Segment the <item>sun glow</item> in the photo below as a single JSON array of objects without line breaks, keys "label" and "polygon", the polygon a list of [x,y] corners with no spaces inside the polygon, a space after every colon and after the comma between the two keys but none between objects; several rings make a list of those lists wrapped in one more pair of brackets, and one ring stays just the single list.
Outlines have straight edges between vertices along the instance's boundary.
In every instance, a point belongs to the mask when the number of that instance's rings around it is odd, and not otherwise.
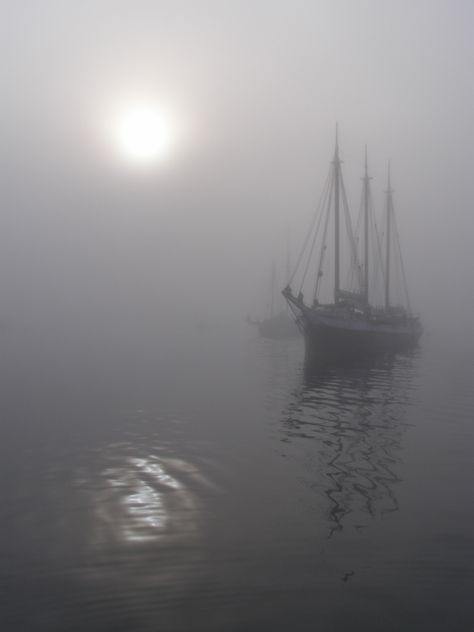
[{"label": "sun glow", "polygon": [[113,132],[118,150],[123,158],[138,164],[150,164],[166,159],[171,151],[175,138],[174,128],[169,116],[153,105],[133,105],[121,111],[116,117],[113,128]]}]

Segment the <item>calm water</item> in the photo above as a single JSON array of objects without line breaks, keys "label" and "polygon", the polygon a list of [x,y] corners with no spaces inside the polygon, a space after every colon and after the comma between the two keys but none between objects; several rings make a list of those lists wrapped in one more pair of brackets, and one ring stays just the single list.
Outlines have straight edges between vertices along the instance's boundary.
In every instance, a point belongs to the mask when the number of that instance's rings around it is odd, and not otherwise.
[{"label": "calm water", "polygon": [[76,631],[371,630],[474,630],[474,456],[474,351],[425,339],[422,348],[410,355],[310,374],[303,369],[303,342],[274,343],[257,339],[248,331],[232,333],[201,330],[161,342],[153,340],[49,341],[5,349],[1,380],[2,441],[0,446],[3,475],[0,479],[1,631]]}]

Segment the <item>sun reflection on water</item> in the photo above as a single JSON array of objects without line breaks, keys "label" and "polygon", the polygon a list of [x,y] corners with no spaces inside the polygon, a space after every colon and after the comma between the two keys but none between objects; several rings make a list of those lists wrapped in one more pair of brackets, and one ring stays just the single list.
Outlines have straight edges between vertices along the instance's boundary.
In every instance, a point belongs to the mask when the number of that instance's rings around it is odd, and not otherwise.
[{"label": "sun reflection on water", "polygon": [[115,462],[104,468],[100,474],[100,481],[95,502],[94,531],[94,547],[107,548],[113,545],[157,542],[166,538],[167,542],[178,539],[189,538],[197,534],[199,526],[199,509],[195,487],[205,481],[198,469],[183,460],[152,455],[135,457],[116,455],[111,459]]}]

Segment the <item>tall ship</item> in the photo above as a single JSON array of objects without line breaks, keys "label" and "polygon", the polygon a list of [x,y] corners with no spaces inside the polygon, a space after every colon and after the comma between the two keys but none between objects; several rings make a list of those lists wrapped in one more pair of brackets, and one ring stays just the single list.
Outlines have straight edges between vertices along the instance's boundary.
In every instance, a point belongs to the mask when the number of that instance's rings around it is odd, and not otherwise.
[{"label": "tall ship", "polygon": [[382,231],[377,225],[373,205],[366,149],[361,202],[358,220],[355,229],[352,223],[343,177],[336,130],[335,152],[321,198],[290,281],[282,292],[304,337],[307,360],[322,360],[364,355],[386,351],[396,351],[416,345],[422,333],[421,321],[411,310],[394,207],[389,168]]}]

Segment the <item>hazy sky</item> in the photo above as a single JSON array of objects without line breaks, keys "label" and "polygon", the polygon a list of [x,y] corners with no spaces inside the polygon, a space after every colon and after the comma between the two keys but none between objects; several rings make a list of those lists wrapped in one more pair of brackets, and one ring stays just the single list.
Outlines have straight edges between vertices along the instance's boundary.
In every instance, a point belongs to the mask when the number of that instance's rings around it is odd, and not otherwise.
[{"label": "hazy sky", "polygon": [[[413,305],[429,321],[435,314],[469,328],[474,308],[473,130],[474,4],[469,0],[186,1],[2,1],[2,76],[0,260],[1,322],[24,329],[37,326],[102,330],[111,325],[122,332],[132,325],[151,326],[206,316],[243,318],[250,311],[261,312],[272,258],[283,265],[287,226],[291,227],[295,252],[317,202],[333,150],[335,122],[339,124],[346,182],[355,215],[359,201],[364,143],[368,143],[375,203],[382,207],[387,160],[391,159],[395,197]],[[119,156],[109,130],[116,111],[136,101],[157,104],[172,115],[178,134],[167,159],[151,165],[135,165]]]}]

